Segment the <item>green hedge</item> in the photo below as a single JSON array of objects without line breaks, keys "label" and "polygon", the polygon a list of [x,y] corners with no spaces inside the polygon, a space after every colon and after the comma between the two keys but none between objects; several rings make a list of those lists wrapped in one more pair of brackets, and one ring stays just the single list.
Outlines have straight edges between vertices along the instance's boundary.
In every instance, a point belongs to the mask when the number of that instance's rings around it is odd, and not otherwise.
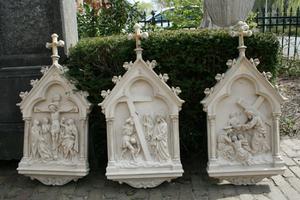
[{"label": "green hedge", "polygon": [[[184,157],[197,153],[206,157],[207,148],[206,131],[206,119],[200,103],[204,96],[203,92],[205,88],[213,86],[216,82],[214,78],[216,74],[225,72],[227,69],[226,63],[228,59],[236,58],[238,55],[238,39],[230,37],[226,31],[219,31],[196,30],[194,31],[166,31],[151,33],[150,38],[142,43],[144,50],[143,56],[145,60],[150,60],[154,59],[158,62],[158,66],[154,69],[159,73],[168,73],[170,78],[168,82],[169,86],[179,86],[182,90],[181,98],[186,101],[180,114],[180,128],[181,150]],[[135,57],[134,49],[135,45],[135,41],[128,41],[125,36],[113,36],[101,38],[89,38],[81,40],[71,51],[70,57],[68,62],[69,72],[70,76],[78,80],[78,88],[90,92],[89,100],[95,105],[102,101],[100,94],[102,89],[112,89],[114,84],[110,81],[113,75],[122,75],[126,72],[122,67],[124,61],[134,61]],[[256,33],[253,37],[247,38],[245,42],[248,48],[246,53],[248,57],[259,58],[261,63],[258,67],[260,71],[269,71],[276,75],[279,64],[279,44],[275,36],[267,34]],[[90,139],[92,147],[92,153],[97,153],[93,157],[99,158],[105,155],[106,147],[106,133],[104,116],[98,106],[94,106],[90,119]]]}]

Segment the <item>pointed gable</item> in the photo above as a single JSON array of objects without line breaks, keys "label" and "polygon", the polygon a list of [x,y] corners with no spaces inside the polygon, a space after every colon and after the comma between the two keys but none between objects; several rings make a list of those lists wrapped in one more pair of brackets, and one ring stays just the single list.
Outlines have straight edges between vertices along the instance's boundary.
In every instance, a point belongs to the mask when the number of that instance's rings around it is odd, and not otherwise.
[{"label": "pointed gable", "polygon": [[68,69],[58,64],[54,64],[50,67],[45,67],[40,70],[43,75],[40,79],[31,80],[32,89],[28,92],[20,92],[20,96],[22,100],[21,102],[17,104],[20,108],[23,114],[23,118],[31,115],[33,106],[39,101],[46,100],[46,93],[49,88],[53,85],[58,85],[64,88],[65,93],[68,97],[82,108],[84,108],[81,113],[83,117],[90,112],[90,107],[91,105],[87,99],[88,93],[81,91],[77,91],[74,85],[70,83],[70,81],[63,75]]},{"label": "pointed gable", "polygon": [[[279,109],[280,105],[286,99],[279,92],[279,90],[268,80],[271,78],[271,74],[265,72],[261,73],[257,68],[259,64],[259,59],[247,59],[244,55],[236,60],[228,60],[227,64],[228,68],[227,72],[223,74],[217,74],[215,78],[217,82],[215,86],[211,88],[207,88],[204,92],[206,96],[201,102],[205,109],[216,99],[221,95],[225,95],[219,91],[225,90],[236,79],[240,77],[244,77],[255,81],[256,88],[258,93],[261,92],[265,92],[264,95],[270,99],[274,100],[277,108]],[[226,92],[227,93],[230,91]]]},{"label": "pointed gable", "polygon": [[155,95],[165,96],[166,100],[170,103],[175,103],[178,107],[180,111],[181,106],[184,102],[178,95],[179,88],[170,88],[166,83],[168,78],[167,74],[161,75],[160,76],[155,73],[153,69],[156,65],[156,61],[149,62],[149,61],[146,62],[142,59],[138,59],[133,63],[124,63],[124,67],[127,71],[122,78],[121,76],[113,78],[113,80],[117,78],[115,82],[116,86],[112,90],[107,92],[103,91],[102,96],[106,98],[99,104],[104,110],[112,105],[112,99],[116,98],[121,93],[132,83],[137,80],[143,80],[147,81],[152,86],[161,88],[164,94],[160,94],[161,92]]}]

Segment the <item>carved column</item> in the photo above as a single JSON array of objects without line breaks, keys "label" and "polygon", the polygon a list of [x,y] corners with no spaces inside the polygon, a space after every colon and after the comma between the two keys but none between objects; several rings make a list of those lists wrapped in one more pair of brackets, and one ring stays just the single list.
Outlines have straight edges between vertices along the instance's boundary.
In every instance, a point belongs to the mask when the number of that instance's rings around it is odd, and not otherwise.
[{"label": "carved column", "polygon": [[30,157],[30,147],[29,143],[30,139],[29,138],[31,126],[31,117],[26,117],[28,118],[24,118],[25,123],[24,130],[24,143],[23,147],[24,157],[26,159]]},{"label": "carved column", "polygon": [[207,136],[210,137],[210,145],[209,143],[210,147],[211,151],[210,150],[211,154],[211,158],[210,156],[209,160],[216,160],[216,135],[215,131],[216,121],[216,115],[209,115],[208,118],[209,121],[210,135]]},{"label": "carved column", "polygon": [[85,140],[85,136],[84,132],[86,129],[85,125],[86,119],[87,118],[80,118],[80,123],[79,138],[80,138],[79,143],[80,144],[79,147],[80,145],[79,150],[80,154],[79,157],[80,155],[80,160],[85,160],[85,145],[87,145]]},{"label": "carved column", "polygon": [[273,145],[273,156],[275,157],[279,157],[280,155],[279,156],[280,144],[280,133],[279,122],[281,113],[273,113],[273,139],[272,137]]},{"label": "carved column", "polygon": [[111,162],[115,160],[114,157],[114,142],[113,140],[114,136],[113,138],[114,133],[113,124],[114,118],[106,118],[107,130],[107,137],[108,153],[108,162]]},{"label": "carved column", "polygon": [[89,147],[88,149],[89,144],[88,146],[89,142],[88,143],[89,134],[88,136],[89,131],[88,130],[89,127],[88,120],[89,122],[88,118],[89,117],[87,117],[84,123],[85,125],[85,129],[84,129],[86,134],[85,135],[85,142],[86,144],[84,156],[86,160],[88,157],[88,151]]},{"label": "carved column", "polygon": [[207,126],[207,142],[208,146],[207,144],[208,152],[208,157],[210,160],[211,156],[211,150],[210,146],[211,142],[211,138],[210,135],[211,137],[210,125],[208,120],[206,120]]},{"label": "carved column", "polygon": [[174,155],[173,159],[176,160],[180,160],[180,149],[179,132],[179,125],[178,121],[179,119],[178,115],[170,115],[171,121],[172,121],[172,125],[173,135],[172,133],[173,139],[173,151]]}]

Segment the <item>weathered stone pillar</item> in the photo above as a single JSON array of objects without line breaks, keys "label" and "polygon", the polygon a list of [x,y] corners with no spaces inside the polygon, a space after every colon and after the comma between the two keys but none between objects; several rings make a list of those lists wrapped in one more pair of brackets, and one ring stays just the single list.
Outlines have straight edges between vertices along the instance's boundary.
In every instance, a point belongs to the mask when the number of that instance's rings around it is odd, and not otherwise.
[{"label": "weathered stone pillar", "polygon": [[216,147],[217,149],[216,142],[215,128],[216,124],[216,115],[209,115],[208,118],[210,130],[210,143],[211,155],[210,159],[211,161],[216,160]]},{"label": "weathered stone pillar", "polygon": [[169,116],[171,117],[172,122],[173,138],[174,136],[173,141],[174,143],[173,148],[174,158],[172,159],[176,160],[180,160],[180,147],[179,130],[179,116],[177,115],[173,115]]},{"label": "weathered stone pillar", "polygon": [[111,162],[115,160],[113,151],[115,144],[114,146],[113,134],[114,136],[113,126],[114,118],[108,118],[106,119],[107,125],[107,137],[108,149],[107,147],[108,155],[108,162]]},{"label": "weathered stone pillar", "polygon": [[24,159],[28,159],[30,155],[30,146],[28,145],[30,129],[31,125],[31,119],[29,116],[28,118],[24,118],[25,123],[24,128],[24,141],[23,145]]}]

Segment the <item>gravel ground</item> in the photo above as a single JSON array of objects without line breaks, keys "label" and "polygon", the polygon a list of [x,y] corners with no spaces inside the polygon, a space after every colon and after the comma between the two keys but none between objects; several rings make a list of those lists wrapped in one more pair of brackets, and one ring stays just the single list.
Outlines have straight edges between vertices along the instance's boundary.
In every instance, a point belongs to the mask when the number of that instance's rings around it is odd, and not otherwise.
[{"label": "gravel ground", "polygon": [[287,135],[291,137],[300,137],[300,77],[296,77],[292,78],[288,77],[290,78],[280,78],[278,82],[280,87],[281,92],[288,100],[284,103],[282,107],[281,126],[281,134],[282,136]]}]

